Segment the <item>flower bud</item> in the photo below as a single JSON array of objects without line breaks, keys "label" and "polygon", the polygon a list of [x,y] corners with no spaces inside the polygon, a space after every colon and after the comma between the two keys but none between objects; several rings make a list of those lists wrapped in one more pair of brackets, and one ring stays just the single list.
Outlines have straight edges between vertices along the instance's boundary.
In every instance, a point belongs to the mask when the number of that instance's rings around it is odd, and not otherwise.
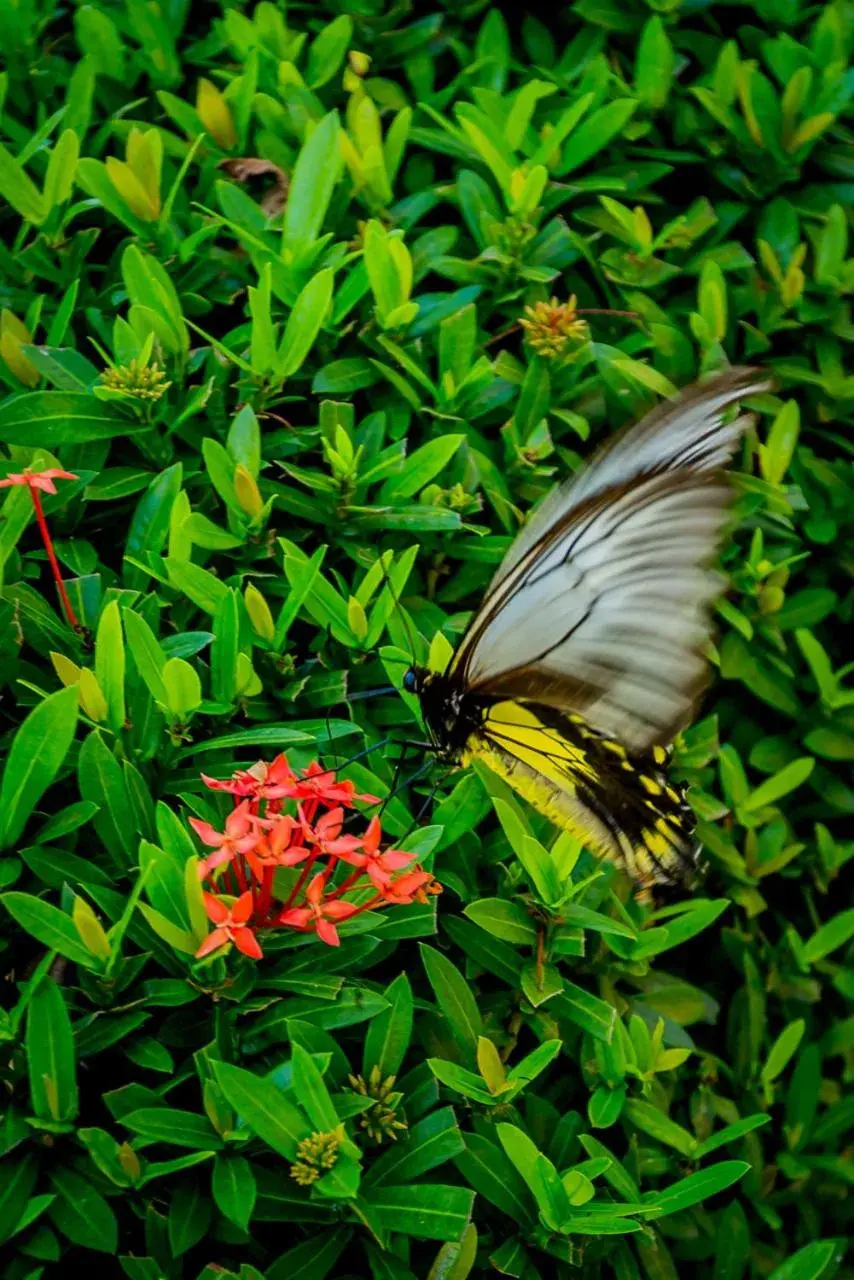
[{"label": "flower bud", "polygon": [[243,463],[236,466],[234,477],[234,487],[237,500],[242,510],[253,519],[257,519],[263,510],[264,503],[256,480]]},{"label": "flower bud", "polygon": [[274,639],[275,633],[275,623],[269,606],[263,595],[251,582],[246,588],[244,594],[244,603],[253,628],[261,638],[271,643]]}]

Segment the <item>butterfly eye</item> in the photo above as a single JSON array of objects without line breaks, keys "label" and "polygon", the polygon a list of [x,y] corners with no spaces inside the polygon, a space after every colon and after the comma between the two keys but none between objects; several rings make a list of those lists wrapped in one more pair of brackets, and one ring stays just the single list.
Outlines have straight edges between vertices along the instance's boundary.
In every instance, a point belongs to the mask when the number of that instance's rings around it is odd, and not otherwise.
[{"label": "butterfly eye", "polygon": [[418,679],[417,674],[414,669],[410,668],[405,674],[403,678],[403,688],[406,692],[413,693],[417,692],[418,684]]}]

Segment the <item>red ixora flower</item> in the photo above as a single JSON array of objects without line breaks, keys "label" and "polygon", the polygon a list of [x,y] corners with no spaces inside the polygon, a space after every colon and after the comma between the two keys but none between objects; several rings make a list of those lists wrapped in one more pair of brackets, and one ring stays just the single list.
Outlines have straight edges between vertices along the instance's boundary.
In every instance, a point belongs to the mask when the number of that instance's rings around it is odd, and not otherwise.
[{"label": "red ixora flower", "polygon": [[324,769],[316,762],[311,762],[300,777],[293,772],[284,754],[280,754],[271,764],[260,761],[247,770],[236,771],[229,779],[219,780],[202,773],[202,780],[211,789],[228,793],[236,797],[279,802],[284,799],[313,800],[332,806],[341,804],[350,807],[356,801],[372,804],[379,803],[379,797],[356,793],[354,784],[348,780],[339,780],[333,771]]},{"label": "red ixora flower", "polygon": [[306,906],[289,908],[279,916],[278,923],[302,930],[314,929],[320,939],[329,945],[337,946],[341,943],[335,925],[359,913],[358,905],[337,900],[328,900],[324,898],[326,883],[326,873],[320,873],[311,880],[305,892]]},{"label": "red ixora flower", "polygon": [[200,878],[204,878],[212,871],[223,864],[230,863],[238,853],[247,853],[254,848],[258,838],[248,800],[243,800],[226,819],[224,832],[218,832],[211,824],[196,818],[190,818],[189,822],[203,843],[217,851],[207,856],[200,864]]},{"label": "red ixora flower", "polygon": [[75,475],[73,471],[63,471],[58,467],[48,467],[43,471],[28,471],[10,472],[5,480],[0,480],[0,489],[8,489],[15,485],[22,485],[29,489],[41,489],[46,493],[56,493],[56,487],[53,480],[77,480],[81,478]]},{"label": "red ixora flower", "polygon": [[240,896],[230,908],[222,899],[208,893],[204,893],[204,901],[209,918],[216,926],[197,950],[196,957],[202,958],[230,941],[244,954],[254,959],[260,959],[264,955],[249,922],[253,912],[253,894],[248,891]]},{"label": "red ixora flower", "polygon": [[407,867],[415,860],[415,853],[392,849],[382,852],[379,847],[382,836],[382,832],[379,818],[373,817],[363,838],[351,849],[339,852],[337,856],[349,865],[366,873],[372,883],[379,891],[384,892],[392,882],[392,874]]},{"label": "red ixora flower", "polygon": [[389,906],[411,904],[441,890],[431,874],[414,866],[416,855],[399,849],[381,850],[382,827],[376,816],[361,830],[345,831],[345,820],[360,818],[345,812],[358,800],[372,802],[376,798],[357,793],[353,784],[315,762],[297,773],[283,754],[269,763],[262,761],[223,780],[202,778],[212,789],[232,795],[234,805],[221,830],[203,819],[189,818],[193,831],[211,851],[199,860],[199,876],[209,891],[204,896],[207,912],[215,927],[196,953],[200,960],[231,941],[246,957],[261,958],[258,932],[282,928],[315,935],[328,946],[339,946],[338,925],[362,913]]}]

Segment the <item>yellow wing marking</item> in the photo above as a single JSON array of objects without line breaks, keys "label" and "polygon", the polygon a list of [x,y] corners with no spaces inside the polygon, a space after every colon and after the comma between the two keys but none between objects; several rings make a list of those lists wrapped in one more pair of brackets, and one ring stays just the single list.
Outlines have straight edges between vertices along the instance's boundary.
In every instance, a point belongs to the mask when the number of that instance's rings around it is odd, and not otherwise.
[{"label": "yellow wing marking", "polygon": [[[529,707],[511,700],[494,705],[489,711],[483,724],[483,733],[503,746],[522,761],[563,788],[567,786],[569,772],[591,778],[598,777],[585,752],[562,737],[558,731],[545,727]],[[472,753],[471,741],[467,746],[467,752]]]},{"label": "yellow wing marking", "polygon": [[[668,786],[638,771],[630,761],[614,751],[615,763],[635,774],[642,791],[631,834],[608,814],[608,778],[602,776],[584,747],[564,739],[558,730],[543,724],[528,705],[507,701],[491,706],[479,731],[470,737],[461,762],[479,758],[555,825],[572,833],[594,853],[622,867],[638,884],[667,883],[684,876],[687,839],[679,824],[660,812],[657,805],[680,797]],[[597,739],[599,747],[608,745]]]}]

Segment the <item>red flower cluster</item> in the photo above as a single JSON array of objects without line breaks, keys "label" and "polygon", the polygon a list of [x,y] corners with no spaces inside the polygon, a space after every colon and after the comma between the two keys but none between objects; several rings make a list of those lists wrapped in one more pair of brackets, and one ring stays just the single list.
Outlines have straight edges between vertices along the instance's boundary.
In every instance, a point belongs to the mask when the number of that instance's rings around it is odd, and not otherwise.
[{"label": "red flower cluster", "polygon": [[244,954],[258,960],[263,955],[257,935],[260,930],[280,927],[315,933],[327,945],[339,946],[338,924],[359,914],[390,904],[409,904],[441,890],[431,874],[413,865],[416,854],[396,849],[381,850],[382,831],[379,817],[372,818],[361,835],[344,833],[344,812],[357,802],[378,803],[377,797],[356,794],[354,785],[314,762],[300,774],[295,773],[282,753],[270,764],[262,762],[223,781],[201,775],[208,788],[229,793],[235,802],[221,832],[203,820],[189,819],[194,831],[211,851],[199,864],[200,877],[208,887],[203,899],[214,928],[195,954],[200,958],[231,942]]}]

